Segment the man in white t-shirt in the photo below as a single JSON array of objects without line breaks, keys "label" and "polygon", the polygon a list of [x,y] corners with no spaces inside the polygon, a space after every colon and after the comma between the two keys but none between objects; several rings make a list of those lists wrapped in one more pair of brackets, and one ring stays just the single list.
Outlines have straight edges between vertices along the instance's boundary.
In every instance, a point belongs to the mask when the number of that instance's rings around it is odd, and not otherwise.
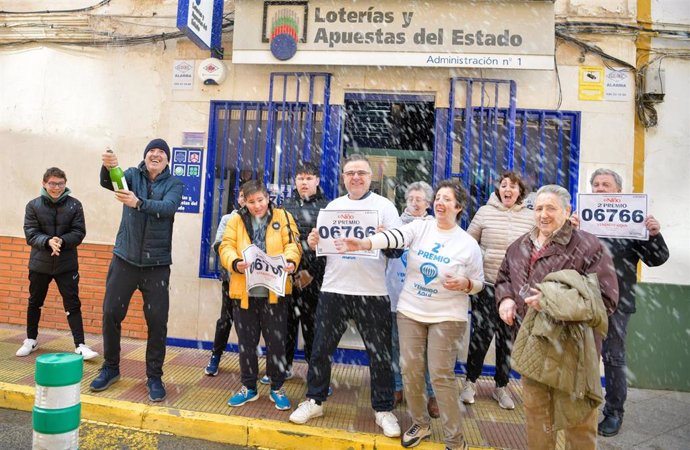
[{"label": "man in white t-shirt", "polygon": [[[391,325],[390,304],[385,283],[386,257],[381,253],[377,259],[360,258],[349,255],[327,255],[326,268],[317,310],[315,336],[309,365],[307,399],[289,416],[292,422],[302,424],[313,418],[323,416],[323,402],[327,401],[331,370],[330,359],[348,325],[348,320],[353,319],[366,347],[369,359],[371,386],[371,400],[377,423],[387,437],[399,437],[400,429],[397,418],[392,412],[394,405],[394,383],[391,359]],[[377,210],[379,214],[379,224],[387,229],[401,225],[396,208],[389,200],[370,191],[372,170],[368,160],[362,155],[354,154],[347,159],[343,167],[344,184],[348,194],[334,200],[327,205],[326,209],[337,210]],[[308,238],[310,247],[315,248],[319,239],[318,233],[313,229]]]}]

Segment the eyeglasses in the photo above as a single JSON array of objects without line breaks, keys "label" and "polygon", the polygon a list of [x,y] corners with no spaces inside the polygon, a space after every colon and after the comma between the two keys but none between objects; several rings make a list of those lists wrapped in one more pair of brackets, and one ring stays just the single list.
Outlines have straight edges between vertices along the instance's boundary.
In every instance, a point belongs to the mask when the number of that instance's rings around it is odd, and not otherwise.
[{"label": "eyeglasses", "polygon": [[350,178],[355,176],[356,175],[360,177],[364,177],[371,174],[370,173],[370,172],[363,170],[360,170],[356,171],[347,171],[343,173],[344,175],[345,176]]},{"label": "eyeglasses", "polygon": [[47,185],[52,188],[60,188],[65,186],[66,184],[66,182],[47,182]]}]

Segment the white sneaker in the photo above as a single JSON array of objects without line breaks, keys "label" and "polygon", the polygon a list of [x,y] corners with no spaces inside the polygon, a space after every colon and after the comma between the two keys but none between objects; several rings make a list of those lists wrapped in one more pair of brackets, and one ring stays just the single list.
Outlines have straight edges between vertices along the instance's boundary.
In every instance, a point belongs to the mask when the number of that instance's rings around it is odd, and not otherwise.
[{"label": "white sneaker", "polygon": [[33,339],[28,339],[28,338],[24,340],[22,345],[16,352],[16,356],[21,357],[27,356],[31,353],[37,349],[38,345],[37,340]]},{"label": "white sneaker", "polygon": [[476,387],[474,382],[467,380],[465,380],[463,384],[463,388],[460,395],[461,400],[466,404],[474,404],[475,402]]},{"label": "white sneaker", "polygon": [[84,360],[89,360],[94,358],[100,355],[96,352],[90,349],[87,345],[83,344],[79,344],[79,346],[75,349],[75,353],[77,354],[81,354],[82,355]]},{"label": "white sneaker", "polygon": [[397,418],[391,411],[384,412],[375,412],[376,424],[383,429],[383,434],[388,437],[400,437],[401,431]]},{"label": "white sneaker", "polygon": [[494,391],[492,395],[493,399],[497,401],[499,405],[502,409],[512,410],[516,407],[512,399],[508,393],[506,387],[497,387]]},{"label": "white sneaker", "polygon": [[307,422],[311,419],[323,416],[323,406],[317,404],[315,400],[311,399],[307,399],[298,405],[297,409],[290,415],[289,420],[294,423],[303,424]]}]

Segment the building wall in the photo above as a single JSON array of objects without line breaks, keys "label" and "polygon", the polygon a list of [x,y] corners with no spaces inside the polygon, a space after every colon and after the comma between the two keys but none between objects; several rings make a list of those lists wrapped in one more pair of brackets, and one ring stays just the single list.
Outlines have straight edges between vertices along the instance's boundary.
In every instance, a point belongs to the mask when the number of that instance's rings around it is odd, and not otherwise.
[{"label": "building wall", "polygon": [[[658,125],[645,131],[645,158],[644,163],[645,177],[644,190],[651,195],[650,210],[661,222],[663,235],[672,247],[669,263],[657,268],[644,268],[642,274],[644,281],[690,285],[690,235],[690,199],[687,194],[690,188],[687,175],[690,169],[690,77],[690,39],[683,40],[663,38],[653,38],[651,44],[653,51],[650,55],[650,59],[666,56],[652,66],[665,71],[665,96],[663,102],[656,105],[658,116]],[[669,28],[690,30],[690,3],[680,0],[669,0],[661,2],[652,2],[652,26],[660,29]],[[685,58],[673,57],[680,52],[685,52]]]},{"label": "building wall", "polygon": [[[86,244],[81,247],[82,259],[110,252],[122,212],[112,193],[98,186],[102,150],[111,145],[123,166],[132,166],[141,161],[144,146],[153,137],[163,137],[173,146],[180,145],[183,131],[208,131],[209,100],[267,100],[269,73],[286,69],[278,66],[231,65],[231,36],[226,35],[223,45],[227,51],[228,77],[220,87],[204,86],[196,76],[192,91],[172,90],[172,67],[175,59],[201,60],[209,56],[185,39],[131,47],[94,48],[38,45],[0,48],[0,149],[0,166],[14,168],[6,173],[6,193],[1,200],[0,238],[14,249],[3,255],[2,286],[15,286],[13,296],[0,296],[0,308],[12,304],[20,315],[26,295],[26,273],[17,269],[26,264],[22,225],[25,203],[38,194],[43,171],[54,164],[67,172],[69,186],[84,205],[87,228]],[[343,103],[345,91],[399,91],[435,94],[437,107],[448,107],[448,78],[456,76],[514,79],[518,84],[518,108],[556,109],[560,83],[562,109],[582,111],[582,119],[579,191],[587,192],[589,174],[601,165],[616,169],[624,176],[625,190],[632,190],[635,109],[632,99],[626,102],[578,101],[578,72],[581,65],[604,66],[601,58],[559,41],[556,52],[558,71],[451,70],[447,69],[356,67],[289,67],[290,71],[327,71],[333,73],[332,104]],[[670,81],[668,98],[684,92],[686,96],[660,106],[661,130],[672,124],[676,132],[648,138],[645,182],[652,197],[652,212],[661,220],[672,249],[673,264],[643,272],[643,281],[687,284],[689,254],[687,225],[688,200],[673,182],[676,178],[687,184],[688,152],[670,151],[687,143],[687,116],[676,116],[687,96],[687,66],[680,65],[679,76]],[[174,229],[169,337],[210,341],[220,307],[220,285],[217,281],[198,278],[201,228],[201,214],[177,214]],[[555,2],[557,18],[635,22],[636,1],[564,0]],[[103,13],[155,15],[169,26],[174,23],[176,1],[157,2],[118,2]],[[594,35],[581,37],[632,65],[637,54],[633,35],[604,36]],[[93,274],[93,288],[104,283],[101,272]],[[142,324],[132,319],[130,333],[141,332]],[[103,292],[91,291],[96,307]],[[60,320],[43,322],[42,326],[57,327]],[[28,10],[32,4],[42,9],[42,2],[23,2]],[[130,309],[130,316],[141,307],[136,301]],[[119,26],[122,33],[135,31]],[[84,287],[91,283],[82,276]],[[680,204],[685,217],[678,213]]]},{"label": "building wall", "polygon": [[[690,75],[690,40],[670,39],[662,37],[653,37],[649,43],[652,52],[642,51],[642,55],[648,55],[655,71],[661,69],[665,72],[664,83],[665,96],[663,102],[655,105],[658,116],[658,125],[643,132],[644,162],[644,191],[650,195],[650,211],[661,223],[663,235],[670,248],[670,258],[663,266],[655,268],[642,267],[642,278],[645,282],[638,287],[637,312],[631,319],[627,337],[629,382],[636,387],[690,391],[690,379],[687,375],[690,365],[687,344],[687,318],[690,314],[690,226],[690,199],[687,194],[690,190],[690,183],[687,176],[690,170]],[[690,3],[682,0],[650,1],[651,22],[649,26],[655,29],[679,29],[690,30]]]},{"label": "building wall", "polygon": [[[28,264],[30,249],[23,238],[0,236],[0,323],[26,326],[26,307],[29,294],[28,283]],[[79,247],[80,279],[79,292],[82,305],[81,309],[85,332],[89,333],[100,334],[102,327],[102,302],[105,289],[105,280],[112,253],[112,246],[86,243]],[[51,283],[41,314],[41,326],[50,329],[69,330],[60,294],[55,283]],[[133,297],[128,315],[122,326],[122,336],[142,339],[146,339],[145,322],[142,307],[142,298],[138,290]]]}]

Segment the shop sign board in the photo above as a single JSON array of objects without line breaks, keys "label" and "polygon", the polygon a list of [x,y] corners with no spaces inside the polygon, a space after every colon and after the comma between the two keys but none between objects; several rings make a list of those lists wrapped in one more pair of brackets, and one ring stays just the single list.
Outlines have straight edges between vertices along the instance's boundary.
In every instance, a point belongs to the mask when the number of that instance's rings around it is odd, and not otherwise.
[{"label": "shop sign board", "polygon": [[463,1],[441,0],[422,2],[403,2],[391,0],[364,3],[353,0],[337,2],[328,0],[292,1],[236,0],[232,62],[237,64],[352,65],[433,67],[469,67],[511,69],[553,69],[554,43],[554,4],[549,1]]},{"label": "shop sign board", "polygon": [[182,181],[185,185],[180,206],[177,211],[185,213],[198,213],[200,207],[203,149],[190,147],[177,147],[172,149],[172,156],[171,170],[172,174]]},{"label": "shop sign board", "polygon": [[187,36],[201,48],[205,50],[220,49],[223,13],[223,0],[178,0],[177,21],[177,28],[184,32]]}]

